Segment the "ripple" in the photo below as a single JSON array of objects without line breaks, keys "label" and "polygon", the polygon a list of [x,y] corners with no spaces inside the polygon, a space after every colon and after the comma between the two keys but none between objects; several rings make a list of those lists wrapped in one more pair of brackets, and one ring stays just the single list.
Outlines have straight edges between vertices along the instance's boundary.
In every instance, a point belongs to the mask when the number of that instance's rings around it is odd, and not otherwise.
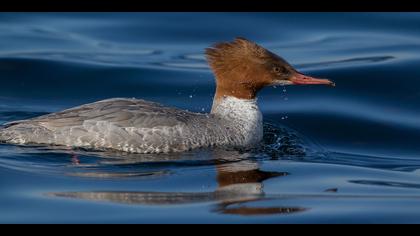
[{"label": "ripple", "polygon": [[371,155],[361,154],[354,152],[334,152],[330,151],[325,157],[319,159],[315,158],[310,161],[312,162],[337,164],[339,165],[356,166],[373,168],[378,169],[382,169],[399,171],[410,172],[416,170],[420,168],[420,160],[413,158],[391,157],[382,156],[376,155]]},{"label": "ripple", "polygon": [[171,61],[158,62],[157,64],[161,66],[172,68],[193,69],[193,70],[200,69],[204,69],[208,70],[209,68],[204,54],[202,53],[197,53],[195,54],[184,54],[179,56],[175,56]]},{"label": "ripple", "polygon": [[156,63],[159,65],[166,67],[180,68],[193,69],[209,69],[209,67],[206,63],[202,63],[184,62],[163,62],[161,63]]},{"label": "ripple", "polygon": [[201,53],[198,53],[194,54],[187,54],[180,56],[180,58],[189,60],[202,61],[206,61],[206,59],[205,54]]},{"label": "ripple", "polygon": [[39,59],[55,61],[62,61],[82,63],[90,63],[102,65],[129,66],[135,66],[147,64],[145,61],[147,57],[157,55],[159,55],[161,52],[157,50],[149,50],[146,49],[142,50],[133,50],[129,52],[96,52],[98,51],[91,52],[78,52],[70,51],[72,52],[62,51],[42,51],[38,52],[34,51],[24,52],[4,53],[0,55],[0,58],[7,59],[13,58],[34,59]]},{"label": "ripple", "polygon": [[409,188],[420,189],[420,184],[411,183],[397,182],[390,181],[372,180],[349,180],[350,183],[354,183],[359,184],[377,186],[393,187],[404,188]]},{"label": "ripple", "polygon": [[75,172],[71,172],[67,174],[67,175],[79,177],[84,177],[95,178],[106,179],[119,178],[117,179],[123,178],[144,177],[153,177],[162,176],[170,174],[170,172],[165,170],[159,171],[139,172],[96,172],[88,170],[90,171],[88,172],[79,172],[81,171]]},{"label": "ripple", "polygon": [[1,111],[1,108],[0,111],[0,129],[3,122],[15,121],[18,120],[26,119],[43,115],[48,114],[45,112],[40,112],[22,111]]},{"label": "ripple", "polygon": [[396,58],[392,56],[373,56],[369,57],[364,57],[345,59],[341,60],[327,61],[312,63],[307,63],[295,65],[298,67],[303,69],[310,68],[326,67],[337,66],[353,66],[366,64],[377,63],[387,61],[394,59]]}]

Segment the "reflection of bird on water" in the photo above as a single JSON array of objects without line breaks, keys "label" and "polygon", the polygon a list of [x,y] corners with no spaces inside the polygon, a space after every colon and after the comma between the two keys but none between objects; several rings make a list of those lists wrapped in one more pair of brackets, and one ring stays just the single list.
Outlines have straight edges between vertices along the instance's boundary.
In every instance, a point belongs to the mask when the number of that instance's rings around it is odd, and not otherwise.
[{"label": "reflection of bird on water", "polygon": [[258,162],[247,158],[247,155],[241,155],[234,151],[219,150],[211,153],[218,158],[214,159],[217,171],[217,179],[218,186],[216,190],[212,192],[134,192],[112,191],[72,192],[50,193],[51,196],[73,198],[100,201],[105,201],[128,204],[161,205],[190,204],[208,202],[217,202],[214,208],[214,211],[225,214],[253,215],[274,214],[282,214],[303,211],[307,209],[301,207],[267,206],[242,206],[246,203],[262,200],[267,200],[263,190],[263,181],[273,178],[288,175],[286,172],[278,172],[264,171],[259,169]]}]

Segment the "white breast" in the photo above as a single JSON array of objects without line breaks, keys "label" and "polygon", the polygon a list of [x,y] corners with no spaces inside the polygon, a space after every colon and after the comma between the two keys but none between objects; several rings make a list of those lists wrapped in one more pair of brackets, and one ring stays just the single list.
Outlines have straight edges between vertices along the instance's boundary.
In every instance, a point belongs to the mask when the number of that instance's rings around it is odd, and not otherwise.
[{"label": "white breast", "polygon": [[214,101],[211,113],[221,117],[225,121],[228,123],[232,130],[231,135],[235,136],[235,140],[237,141],[239,146],[246,146],[255,144],[261,141],[263,136],[263,127],[262,122],[263,120],[262,115],[258,107],[256,99],[240,99],[233,97],[228,96]]}]

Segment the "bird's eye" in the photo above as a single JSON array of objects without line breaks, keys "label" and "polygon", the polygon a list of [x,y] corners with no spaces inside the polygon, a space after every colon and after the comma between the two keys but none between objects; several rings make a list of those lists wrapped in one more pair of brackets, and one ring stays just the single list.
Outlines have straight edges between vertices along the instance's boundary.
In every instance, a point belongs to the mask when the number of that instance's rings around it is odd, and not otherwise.
[{"label": "bird's eye", "polygon": [[278,68],[277,66],[273,68],[273,71],[276,73],[280,73],[281,70],[279,66]]}]

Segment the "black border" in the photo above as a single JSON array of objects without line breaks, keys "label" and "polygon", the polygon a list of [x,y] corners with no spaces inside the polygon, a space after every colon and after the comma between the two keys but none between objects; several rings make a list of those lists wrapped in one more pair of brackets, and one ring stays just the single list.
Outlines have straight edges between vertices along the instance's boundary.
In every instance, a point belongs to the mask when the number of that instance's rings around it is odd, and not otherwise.
[{"label": "black border", "polygon": [[272,12],[276,11],[285,12],[307,12],[311,11],[332,12],[343,12],[347,11],[366,12],[375,11],[395,12],[420,11],[420,3],[416,4],[415,0],[320,0],[11,0],[9,1],[3,1],[0,7],[0,11],[29,12],[94,12],[138,12],[153,11],[166,12],[171,11],[192,12],[210,12],[219,11],[228,12],[236,11],[257,12],[255,11]]}]

